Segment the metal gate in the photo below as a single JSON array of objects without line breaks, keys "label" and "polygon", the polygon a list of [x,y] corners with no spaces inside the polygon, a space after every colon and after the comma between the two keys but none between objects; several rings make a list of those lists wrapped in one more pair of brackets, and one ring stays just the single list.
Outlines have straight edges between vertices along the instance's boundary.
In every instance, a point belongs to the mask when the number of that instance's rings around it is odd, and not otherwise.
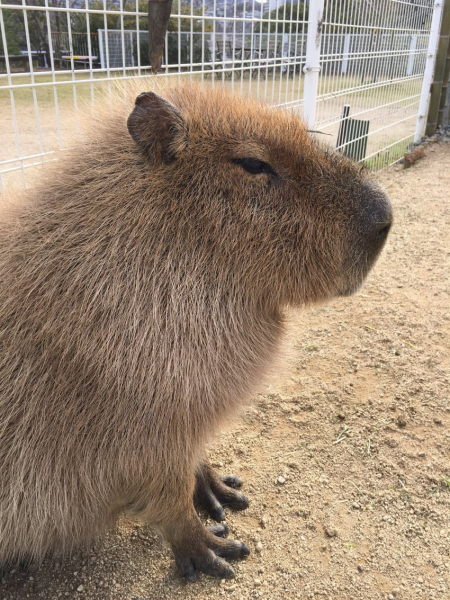
[{"label": "metal gate", "polygon": [[[375,169],[394,163],[421,133],[428,99],[427,82],[433,71],[436,44],[434,33],[438,29],[442,3],[431,0],[315,0],[306,1],[272,0],[263,4],[254,0],[244,3],[233,0],[180,0],[174,3],[174,13],[169,23],[162,72],[156,77],[179,78],[200,81],[205,85],[220,85],[242,94],[247,94],[303,115],[310,128],[324,132],[322,141],[340,149]],[[0,0],[0,189],[10,184],[23,183],[35,173],[37,165],[54,157],[54,148],[69,146],[78,127],[78,115],[81,104],[90,104],[94,113],[97,103],[111,87],[112,81],[124,84],[128,78],[149,77],[146,1],[141,0]],[[343,127],[345,119],[352,119],[352,125]]]}]

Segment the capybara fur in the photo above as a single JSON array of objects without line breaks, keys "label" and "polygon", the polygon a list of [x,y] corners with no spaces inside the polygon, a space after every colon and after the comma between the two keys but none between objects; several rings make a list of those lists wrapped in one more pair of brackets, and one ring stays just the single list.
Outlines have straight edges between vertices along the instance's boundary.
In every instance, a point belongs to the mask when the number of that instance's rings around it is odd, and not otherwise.
[{"label": "capybara fur", "polygon": [[248,506],[235,476],[219,477],[207,462],[204,445],[233,412],[255,393],[277,352],[283,332],[283,311],[286,306],[301,306],[354,292],[360,285],[384,243],[391,221],[390,203],[365,169],[313,140],[298,116],[220,91],[181,84],[159,93],[147,92],[115,106],[105,105],[84,140],[45,170],[40,182],[18,203],[2,213],[0,227],[0,563],[36,562],[51,554],[66,555],[110,527],[123,512],[156,527],[172,547],[178,567],[189,581],[199,571],[225,578],[234,574],[226,559],[243,558],[249,551],[243,543],[225,539],[226,525],[206,529],[198,517],[193,501],[222,522],[225,504],[239,510]]},{"label": "capybara fur", "polygon": [[406,153],[404,155],[404,161],[403,159],[404,169],[409,168],[419,160],[425,156],[425,152],[423,147],[416,147],[412,152]]}]

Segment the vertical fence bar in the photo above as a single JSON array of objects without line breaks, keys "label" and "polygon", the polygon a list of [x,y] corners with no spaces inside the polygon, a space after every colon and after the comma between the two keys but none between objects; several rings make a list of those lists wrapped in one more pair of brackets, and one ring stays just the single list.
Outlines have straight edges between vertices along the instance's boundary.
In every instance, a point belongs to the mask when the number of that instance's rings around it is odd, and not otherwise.
[{"label": "vertical fence bar", "polygon": [[[213,24],[213,29],[211,37],[210,50],[211,59],[212,63],[212,86],[214,87],[215,82],[216,78],[216,43],[217,45],[216,38],[216,25],[217,21],[214,17]],[[216,17],[217,15],[217,0],[213,0],[213,16]]]},{"label": "vertical fence bar", "polygon": [[253,65],[252,60],[254,57],[254,33],[255,11],[255,0],[252,0],[252,19],[250,37],[250,57],[248,75],[249,79],[248,92],[250,95],[252,86],[253,69]]},{"label": "vertical fence bar", "polygon": [[137,58],[138,76],[141,76],[141,63],[140,42],[141,38],[140,33],[140,18],[138,14],[139,10],[139,4],[138,0],[136,0],[135,8],[136,12],[136,46]]},{"label": "vertical fence bar", "polygon": [[124,89],[125,91],[126,81],[125,82],[126,75],[126,57],[125,42],[124,25],[123,4],[123,0],[119,1],[120,18],[121,30],[120,28],[121,42],[122,61]]},{"label": "vertical fence bar", "polygon": [[[28,21],[27,11],[23,9],[23,15],[28,58],[29,62],[32,95],[33,99],[35,116],[36,126],[37,126],[38,140],[40,151],[43,155],[44,151],[42,132],[40,116],[39,111],[37,98],[36,89],[34,85],[35,79],[33,63],[31,51],[31,45]],[[26,6],[25,0],[22,0],[22,6]]]},{"label": "vertical fence bar", "polygon": [[169,42],[171,34],[172,33],[168,32],[166,34],[166,40],[164,52],[165,60],[165,72],[167,75],[169,68],[168,70],[169,60],[169,52],[168,54],[169,46]]},{"label": "vertical fence bar", "polygon": [[181,5],[179,2],[178,11],[177,25],[178,27],[177,31],[178,49],[177,47],[178,53],[178,72],[180,75],[181,71],[181,19]]},{"label": "vertical fence bar", "polygon": [[[46,13],[46,18],[48,41],[48,45],[50,56],[49,57],[52,75],[52,81],[55,83],[56,79],[55,74],[54,53],[50,19],[49,12],[47,9]],[[61,127],[59,109],[57,91],[57,86],[55,85],[53,87],[54,103],[59,145],[61,147],[62,144]],[[49,8],[48,1],[49,0],[45,0],[45,7],[48,9]]]},{"label": "vertical fence bar", "polygon": [[303,69],[305,74],[304,91],[304,98],[303,117],[308,127],[312,129],[314,128],[318,86],[319,74],[321,70],[320,59],[321,39],[323,24],[324,0],[311,0],[309,4],[309,14],[307,38],[306,63]]},{"label": "vertical fence bar", "polygon": [[9,59],[6,32],[2,8],[0,7],[0,30],[3,40],[3,45],[5,56],[5,63],[7,75],[8,86],[10,87],[9,92],[12,116],[13,120],[13,126],[16,149],[18,157],[18,161],[20,161],[20,167],[22,178],[22,182],[25,187],[26,183],[26,178],[25,174],[19,135],[15,102],[14,91],[12,88],[13,83],[11,75],[11,71]]},{"label": "vertical fence bar", "polygon": [[[261,61],[263,52],[262,39],[263,41],[263,22],[261,19],[260,22],[259,45],[257,56],[259,60],[257,64],[257,91],[256,91],[258,98],[260,91],[260,83],[261,75],[263,64]],[[263,16],[262,9],[262,4],[261,9],[260,20]]]},{"label": "vertical fence bar", "polygon": [[[79,129],[78,112],[78,107],[77,94],[75,73],[74,60],[74,52],[72,32],[71,18],[71,14],[68,10],[66,14],[67,18],[67,27],[69,47],[70,58],[71,72],[71,76],[73,96],[74,108],[76,120],[77,133]],[[66,8],[69,9],[70,8],[69,1],[70,0],[66,0]]]},{"label": "vertical fence bar", "polygon": [[223,25],[221,49],[220,58],[222,62],[222,84],[224,87],[225,81],[225,69],[227,65],[225,61],[226,53],[226,46],[227,24],[227,8],[228,4],[226,1],[223,5],[224,9],[224,20],[222,21]]},{"label": "vertical fence bar", "polygon": [[[88,53],[89,75],[91,82],[93,81],[93,71],[92,48],[91,40],[90,23],[90,19],[88,11],[89,6],[88,4],[88,0],[85,0],[85,4],[86,14],[85,16],[86,20],[87,44]],[[91,98],[91,109],[92,111],[95,101],[94,92],[94,88],[93,83],[90,84]]]},{"label": "vertical fence bar", "polygon": [[[194,23],[193,19],[190,19],[189,28],[190,26],[190,34],[187,40],[186,48],[190,56],[188,61],[190,65],[189,71],[191,72],[189,76],[191,83],[192,81],[192,74],[194,61]],[[193,0],[191,0],[190,6],[191,14],[194,14],[194,5]],[[204,8],[205,5],[204,0],[202,2],[202,13],[204,17]],[[204,30],[204,18],[202,20],[202,33]],[[202,72],[201,79],[203,83],[204,77]]]},{"label": "vertical fence bar", "polygon": [[104,30],[99,29],[98,32],[99,53],[100,55],[100,66],[102,70],[106,68],[106,67],[103,42],[103,32]]},{"label": "vertical fence bar", "polygon": [[[108,85],[108,91],[111,99],[110,66],[110,62],[109,43],[108,36],[109,38],[107,16],[105,12],[103,16],[104,18],[104,27],[105,45],[104,43],[105,60],[107,73]],[[106,12],[106,0],[103,0],[103,7]],[[99,33],[99,40],[100,38],[100,31]],[[106,68],[103,65],[102,68]]]},{"label": "vertical fence bar", "polygon": [[428,118],[425,133],[427,136],[435,134],[438,124],[438,117],[441,92],[444,82],[444,76],[447,53],[450,41],[450,0],[444,0],[444,4],[441,23],[439,39],[437,49],[436,63],[429,104]]},{"label": "vertical fence bar", "polygon": [[443,0],[435,2],[434,6],[428,47],[427,58],[421,94],[414,138],[415,144],[422,138],[424,134],[429,103],[431,85],[433,78],[436,59],[437,47],[439,36],[439,29],[441,20],[443,5]]},{"label": "vertical fence bar", "polygon": [[235,88],[235,78],[236,44],[236,28],[237,8],[237,4],[238,3],[234,2],[233,14],[232,37],[231,47],[230,51],[231,57],[230,55],[231,63],[231,88],[233,92]]}]

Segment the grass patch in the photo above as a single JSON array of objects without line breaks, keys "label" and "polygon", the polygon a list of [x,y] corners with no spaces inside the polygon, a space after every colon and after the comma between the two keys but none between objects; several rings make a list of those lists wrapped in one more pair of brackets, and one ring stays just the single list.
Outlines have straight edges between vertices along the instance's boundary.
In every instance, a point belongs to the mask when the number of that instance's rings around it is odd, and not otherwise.
[{"label": "grass patch", "polygon": [[378,153],[363,161],[364,165],[371,170],[378,170],[386,167],[396,162],[402,158],[405,153],[409,151],[412,143],[412,139],[410,140],[404,140],[400,142],[392,143],[385,148],[379,151]]}]

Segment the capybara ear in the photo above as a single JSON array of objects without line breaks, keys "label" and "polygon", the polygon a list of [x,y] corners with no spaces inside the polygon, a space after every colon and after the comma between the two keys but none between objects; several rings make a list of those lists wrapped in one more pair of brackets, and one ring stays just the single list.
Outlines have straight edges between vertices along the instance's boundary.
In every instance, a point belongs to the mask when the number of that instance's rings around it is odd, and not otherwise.
[{"label": "capybara ear", "polygon": [[184,146],[185,136],[185,122],[179,110],[172,104],[152,91],[139,94],[135,101],[135,106],[127,121],[128,132],[136,143],[154,157],[158,154],[165,163],[171,163]]}]

